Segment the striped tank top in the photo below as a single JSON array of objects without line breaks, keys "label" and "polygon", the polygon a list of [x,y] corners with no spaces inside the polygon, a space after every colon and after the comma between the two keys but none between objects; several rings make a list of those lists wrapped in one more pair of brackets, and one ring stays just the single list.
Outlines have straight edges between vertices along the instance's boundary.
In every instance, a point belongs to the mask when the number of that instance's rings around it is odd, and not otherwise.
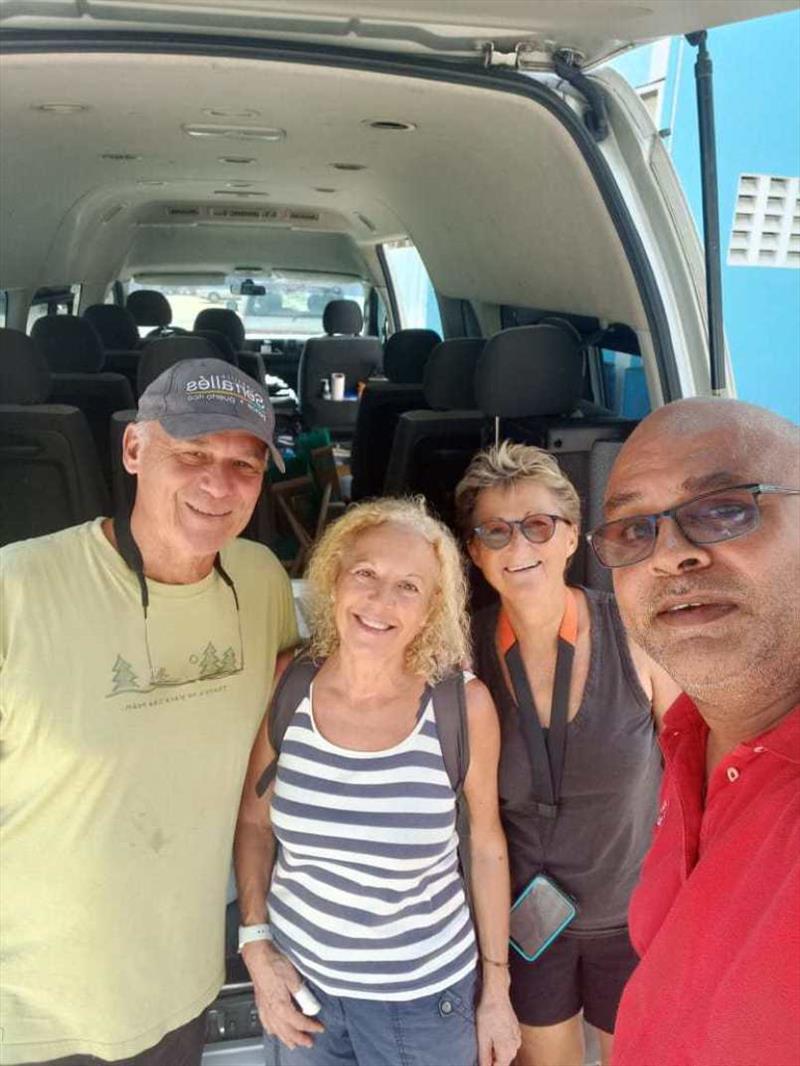
[{"label": "striped tank top", "polygon": [[438,992],[471,973],[477,962],[476,942],[458,865],[454,794],[444,765],[430,693],[426,692],[416,726],[402,742],[390,749],[365,752],[341,748],[327,741],[316,728],[312,711],[313,687],[298,707],[282,740],[271,810],[278,851],[267,905],[276,944],[302,973],[329,994],[352,998],[407,1001]]}]

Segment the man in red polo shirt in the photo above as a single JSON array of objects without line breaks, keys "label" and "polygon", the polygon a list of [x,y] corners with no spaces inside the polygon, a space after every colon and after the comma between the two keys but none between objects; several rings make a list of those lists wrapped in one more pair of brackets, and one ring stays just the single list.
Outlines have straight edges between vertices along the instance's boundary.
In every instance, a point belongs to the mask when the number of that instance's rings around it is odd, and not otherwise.
[{"label": "man in red polo shirt", "polygon": [[800,429],[768,412],[733,400],[680,400],[647,417],[625,444],[609,479],[605,522],[590,537],[603,564],[613,567],[615,592],[629,632],[678,682],[685,692],[666,714],[661,739],[665,762],[660,811],[651,848],[630,907],[630,934],[641,961],[622,997],[615,1033],[614,1066],[797,1066],[800,1062]]}]

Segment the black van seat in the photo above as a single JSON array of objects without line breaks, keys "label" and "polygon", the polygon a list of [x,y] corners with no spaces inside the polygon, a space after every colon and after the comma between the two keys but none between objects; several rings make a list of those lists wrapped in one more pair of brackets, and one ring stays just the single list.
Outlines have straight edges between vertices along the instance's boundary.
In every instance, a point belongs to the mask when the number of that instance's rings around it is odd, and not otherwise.
[{"label": "black van seat", "polygon": [[421,493],[446,522],[453,523],[453,491],[471,458],[480,445],[484,416],[477,408],[473,382],[476,365],[486,342],[483,338],[461,338],[442,342],[431,353],[424,371],[423,392],[430,409],[410,411],[400,415],[395,433],[383,491],[391,495]]},{"label": "black van seat", "polygon": [[184,334],[188,331],[181,328],[172,326],[172,310],[168,300],[159,290],[135,290],[127,296],[126,308],[130,311],[138,327],[154,327],[145,339],[158,337]]},{"label": "black van seat", "polygon": [[109,445],[109,418],[114,411],[130,408],[135,403],[129,380],[122,374],[104,371],[105,355],[99,335],[88,320],[68,315],[44,316],[35,322],[31,331],[31,338],[44,357],[51,370],[50,402],[78,407],[85,415],[95,442],[103,470],[108,478],[111,469]]},{"label": "black van seat", "polygon": [[133,352],[140,347],[140,339],[136,321],[128,308],[113,304],[94,304],[84,310],[81,317],[90,322],[100,337],[106,354],[113,351]]},{"label": "black van seat", "polygon": [[378,338],[360,336],[364,317],[358,304],[350,300],[331,300],[323,311],[323,326],[327,336],[312,338],[306,341],[300,360],[298,378],[298,396],[301,416],[307,428],[328,427],[334,437],[352,437],[357,418],[358,403],[353,400],[335,401],[323,398],[320,394],[320,381],[336,372],[345,374],[345,394],[352,394],[356,389],[359,381],[365,381],[382,368],[383,352]]},{"label": "black van seat", "polygon": [[238,368],[239,364],[238,353],[234,348],[226,334],[212,329],[196,329],[189,335],[202,338],[210,342],[216,350],[217,357],[225,361]]},{"label": "black van seat", "polygon": [[[227,308],[205,308],[196,316],[193,328],[194,335],[204,336],[211,332],[224,335],[236,357],[236,364],[244,372],[256,380],[263,386],[265,382],[265,367],[260,353],[246,349],[246,337],[244,324],[239,316],[234,310]],[[221,356],[229,361],[228,356]]]},{"label": "black van seat", "polygon": [[49,403],[50,373],[45,360],[31,339],[19,331],[0,328],[0,498],[15,505],[2,507],[0,523],[0,545],[57,531],[109,512],[109,502],[95,447],[84,415],[75,407]]},{"label": "black van seat", "polygon": [[[485,414],[498,421],[499,437],[536,445],[552,453],[574,485],[581,500],[585,528],[601,507],[607,476],[616,450],[635,426],[637,422],[599,413],[591,413],[590,406],[582,402],[583,376],[583,352],[579,338],[557,325],[548,323],[512,328],[496,334],[488,341],[475,375],[475,389],[478,403]],[[611,588],[609,572],[595,563],[582,537],[569,571],[571,582],[602,588]]]},{"label": "black van seat", "polygon": [[105,370],[123,374],[128,379],[135,397],[138,365],[140,354],[141,342],[135,320],[127,308],[112,304],[98,304],[88,307],[81,316],[91,323],[100,336],[105,352]]},{"label": "black van seat", "polygon": [[381,494],[397,422],[402,413],[427,408],[422,385],[424,369],[430,354],[441,339],[435,331],[422,329],[406,329],[393,334],[386,342],[384,353],[384,373],[389,381],[370,381],[361,395],[353,442],[350,467],[352,474],[351,499],[357,500]]}]

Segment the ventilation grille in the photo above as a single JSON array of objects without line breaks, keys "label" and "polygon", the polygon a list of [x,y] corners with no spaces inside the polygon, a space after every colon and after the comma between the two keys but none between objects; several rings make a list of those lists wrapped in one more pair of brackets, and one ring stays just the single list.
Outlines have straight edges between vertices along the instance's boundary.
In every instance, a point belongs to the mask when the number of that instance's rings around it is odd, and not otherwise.
[{"label": "ventilation grille", "polygon": [[746,266],[800,268],[800,179],[764,175],[742,174],[740,177],[727,262],[732,266]]},{"label": "ventilation grille", "polygon": [[170,217],[174,217],[195,218],[200,217],[200,212],[198,208],[186,207],[167,207],[167,215]]}]

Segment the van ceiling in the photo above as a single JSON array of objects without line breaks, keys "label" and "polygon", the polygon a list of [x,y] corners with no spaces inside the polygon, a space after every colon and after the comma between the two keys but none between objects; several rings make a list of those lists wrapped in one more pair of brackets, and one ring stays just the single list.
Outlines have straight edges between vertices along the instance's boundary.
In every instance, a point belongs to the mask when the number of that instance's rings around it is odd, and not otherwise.
[{"label": "van ceiling", "polygon": [[[365,274],[373,244],[407,234],[416,243],[437,287],[443,294],[517,306],[544,306],[647,327],[628,261],[587,165],[563,125],[545,109],[517,95],[438,81],[296,63],[185,55],[59,54],[4,55],[0,63],[0,288],[30,288],[67,281],[104,282],[141,270],[229,270],[239,262]],[[182,125],[213,123],[277,127],[287,133],[276,143],[187,136]],[[285,212],[278,220],[237,221],[209,217],[209,210],[224,206],[266,211],[279,205]],[[89,110],[68,115],[37,110],[37,104],[83,103]],[[367,124],[376,120],[410,124],[408,132],[376,130]],[[286,220],[290,208],[320,216],[293,224]],[[166,210],[195,205],[203,216]],[[254,163],[221,163],[222,157],[254,158]],[[335,163],[358,164],[363,170],[336,170]]]}]

